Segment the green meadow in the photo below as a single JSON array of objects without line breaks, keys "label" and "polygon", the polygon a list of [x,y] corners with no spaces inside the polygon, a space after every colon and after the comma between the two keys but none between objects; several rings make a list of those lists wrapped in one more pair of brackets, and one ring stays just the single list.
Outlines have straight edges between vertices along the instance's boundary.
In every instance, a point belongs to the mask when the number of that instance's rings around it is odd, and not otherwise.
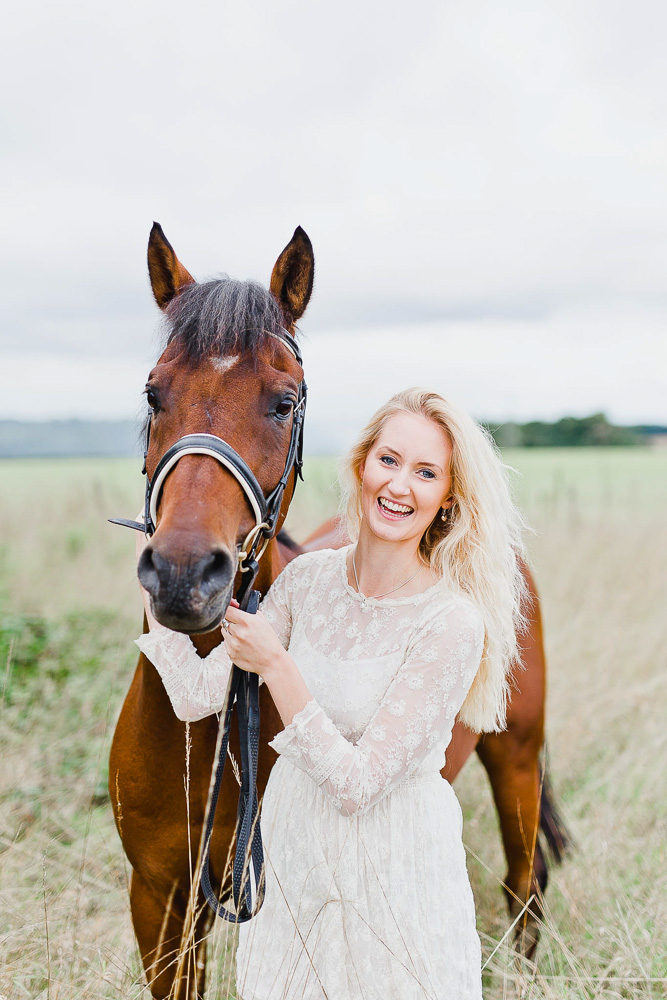
[{"label": "green meadow", "polygon": [[[667,991],[667,796],[664,779],[667,761],[667,631],[665,609],[667,586],[667,448],[509,450],[505,453],[517,494],[533,530],[526,541],[543,603],[549,668],[548,753],[552,782],[575,844],[562,868],[552,869],[537,966],[519,962],[512,952],[501,886],[504,864],[490,792],[481,767],[472,759],[456,786],[465,814],[464,832],[484,954],[486,1000],[517,996],[539,999],[663,998]],[[128,905],[128,867],[115,830],[106,788],[108,750],[114,723],[134,668],[141,613],[135,576],[133,532],[107,524],[108,516],[134,517],[141,505],[143,484],[138,460],[11,460],[0,462],[0,846],[0,1000],[103,1000],[148,997],[133,936]],[[309,459],[290,514],[289,529],[303,540],[337,505],[335,460]],[[229,928],[220,924],[213,933],[207,1000],[232,999]]]}]

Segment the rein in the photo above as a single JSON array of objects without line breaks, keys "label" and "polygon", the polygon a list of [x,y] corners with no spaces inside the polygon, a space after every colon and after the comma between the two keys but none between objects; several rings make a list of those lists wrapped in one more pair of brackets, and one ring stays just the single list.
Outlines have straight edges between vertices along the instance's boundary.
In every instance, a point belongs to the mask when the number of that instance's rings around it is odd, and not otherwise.
[{"label": "rein", "polygon": [[[220,726],[209,794],[209,801],[203,840],[200,885],[209,906],[216,915],[232,923],[244,923],[257,914],[264,900],[264,861],[256,784],[260,733],[259,678],[257,674],[245,672],[233,665],[224,713],[220,718]],[[232,896],[235,907],[235,913],[225,907],[212,888],[210,873],[210,846],[218,798],[224,772],[234,704],[237,710],[241,764],[241,785],[237,810],[236,843],[232,872]],[[260,600],[260,592],[251,589],[243,610],[252,614],[257,612]]]},{"label": "rein", "polygon": [[[260,718],[259,707],[259,676],[233,665],[225,706],[221,716],[209,796],[209,805],[204,834],[200,884],[209,905],[215,914],[233,923],[245,923],[259,911],[264,899],[264,861],[259,816],[260,812],[256,785],[259,745]],[[146,476],[144,523],[120,518],[109,518],[110,522],[142,531],[150,538],[156,531],[158,502],[165,480],[180,459],[187,454],[207,455],[216,459],[240,484],[256,522],[240,547],[238,565],[242,578],[236,596],[242,610],[252,614],[257,612],[261,595],[252,588],[259,570],[259,562],[276,531],[285,490],[292,470],[303,480],[303,434],[307,387],[303,379],[299,385],[297,403],[293,410],[291,436],[283,474],[274,489],[266,496],[248,464],[223,438],[207,433],[188,434],[182,437],[162,455],[150,479],[146,464],[150,441],[151,422],[147,426],[142,473]],[[237,711],[241,754],[241,786],[237,813],[236,844],[232,874],[232,894],[236,913],[227,909],[213,891],[210,875],[210,843],[218,798],[223,776],[234,704]],[[302,367],[302,358],[296,341],[288,331],[284,330],[279,334],[266,331],[284,343]]]}]

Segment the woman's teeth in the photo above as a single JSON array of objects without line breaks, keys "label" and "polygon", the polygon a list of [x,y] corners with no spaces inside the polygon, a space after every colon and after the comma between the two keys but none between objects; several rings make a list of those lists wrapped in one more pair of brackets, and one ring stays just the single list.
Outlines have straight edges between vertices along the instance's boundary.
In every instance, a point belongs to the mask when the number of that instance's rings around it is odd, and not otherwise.
[{"label": "woman's teeth", "polygon": [[395,515],[402,516],[407,516],[414,512],[412,507],[405,505],[399,504],[381,497],[378,500],[380,507],[389,512]]}]

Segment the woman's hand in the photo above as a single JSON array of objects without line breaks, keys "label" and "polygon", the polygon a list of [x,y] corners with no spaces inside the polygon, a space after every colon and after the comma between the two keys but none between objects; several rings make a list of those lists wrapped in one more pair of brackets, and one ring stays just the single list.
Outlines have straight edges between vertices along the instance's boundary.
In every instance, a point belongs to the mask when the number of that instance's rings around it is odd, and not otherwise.
[{"label": "woman's hand", "polygon": [[287,654],[270,624],[261,612],[249,614],[241,610],[236,601],[232,600],[227,610],[222,628],[222,632],[226,650],[232,662],[245,671],[256,673],[266,680],[267,676],[284,664]]},{"label": "woman's hand", "polygon": [[270,624],[261,612],[252,615],[242,611],[233,599],[227,610],[222,630],[225,647],[232,661],[243,670],[259,674],[267,684],[272,698],[285,726],[289,725],[293,718],[313,699],[295,663],[284,648]]}]

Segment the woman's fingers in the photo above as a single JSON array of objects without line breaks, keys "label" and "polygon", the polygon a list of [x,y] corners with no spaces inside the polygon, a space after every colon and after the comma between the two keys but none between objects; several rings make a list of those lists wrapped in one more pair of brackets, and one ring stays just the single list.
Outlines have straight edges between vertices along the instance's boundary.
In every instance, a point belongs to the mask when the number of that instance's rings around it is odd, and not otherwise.
[{"label": "woman's fingers", "polygon": [[236,607],[229,606],[225,616],[227,627],[223,626],[223,634],[229,656],[240,668],[261,674],[272,667],[276,657],[283,651],[279,640],[270,624],[260,611],[252,616]]},{"label": "woman's fingers", "polygon": [[233,634],[223,628],[223,639],[226,650],[232,662],[238,666],[241,670],[259,673],[258,666],[255,662],[253,654],[252,648],[249,649],[247,643],[243,641],[243,638]]},{"label": "woman's fingers", "polygon": [[250,615],[240,609],[237,602],[233,601],[229,606],[224,617],[232,624],[239,624],[254,616]]}]

